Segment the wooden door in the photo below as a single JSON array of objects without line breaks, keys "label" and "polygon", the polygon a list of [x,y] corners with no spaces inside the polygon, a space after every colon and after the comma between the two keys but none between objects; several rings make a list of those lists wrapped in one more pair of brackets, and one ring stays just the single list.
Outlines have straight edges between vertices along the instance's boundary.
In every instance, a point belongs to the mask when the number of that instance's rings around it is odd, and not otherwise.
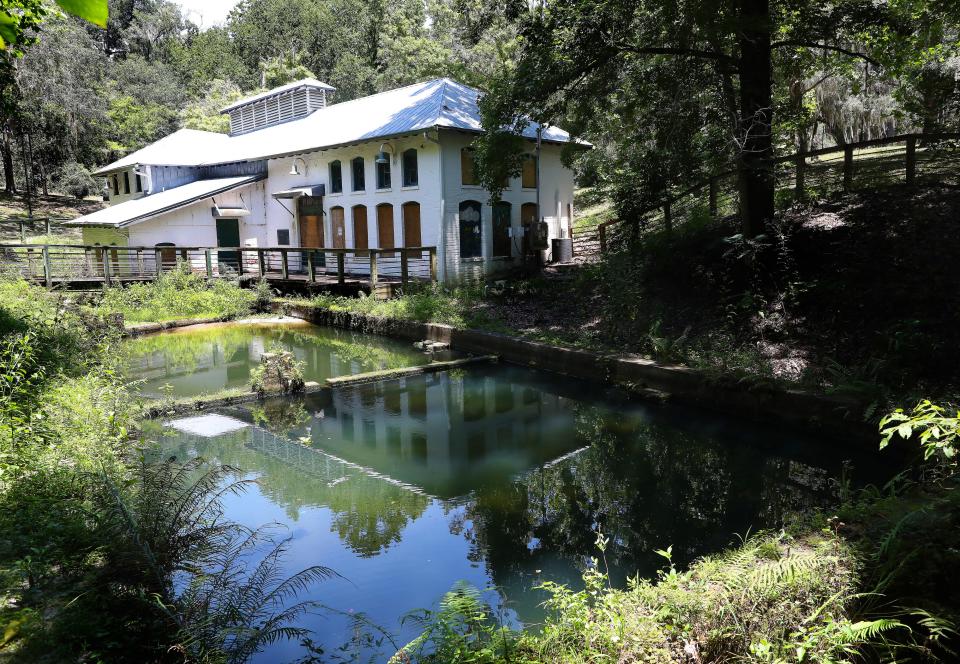
[{"label": "wooden door", "polygon": [[522,249],[523,254],[526,255],[531,252],[531,235],[534,231],[535,226],[538,220],[538,211],[536,203],[524,203],[521,207],[521,223],[523,228]]},{"label": "wooden door", "polygon": [[418,247],[422,246],[421,232],[420,205],[415,202],[409,202],[402,205],[404,236],[404,247]]},{"label": "wooden door", "polygon": [[367,210],[366,206],[360,205],[354,207],[352,211],[353,217],[353,227],[354,247],[357,251],[357,256],[366,256],[369,245],[368,227]]},{"label": "wooden door", "polygon": [[[377,207],[378,243],[380,249],[391,249],[395,248],[394,233],[393,206],[390,204],[382,204]],[[384,257],[394,257],[394,252],[388,252],[383,254]]]},{"label": "wooden door", "polygon": [[[299,217],[300,227],[300,246],[305,247],[318,248],[324,246],[324,236],[323,231],[322,216],[318,214],[304,214]],[[342,209],[340,209],[341,222],[342,224]],[[333,215],[335,209],[330,212]]]},{"label": "wooden door", "polygon": [[331,226],[333,237],[333,248],[338,249],[344,249],[346,245],[345,240],[345,233],[344,210],[342,207],[335,207],[331,209]]}]

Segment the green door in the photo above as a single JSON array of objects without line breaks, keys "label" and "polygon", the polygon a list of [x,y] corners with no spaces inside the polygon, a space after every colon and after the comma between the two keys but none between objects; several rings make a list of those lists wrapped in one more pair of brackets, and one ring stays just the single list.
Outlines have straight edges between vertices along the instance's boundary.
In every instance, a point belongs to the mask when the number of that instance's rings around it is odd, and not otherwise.
[{"label": "green door", "polygon": [[[239,219],[216,219],[217,247],[224,247],[235,248],[240,246]],[[235,272],[240,273],[240,252],[235,251],[218,251],[218,262],[220,266],[220,271],[223,272],[225,267]]]}]

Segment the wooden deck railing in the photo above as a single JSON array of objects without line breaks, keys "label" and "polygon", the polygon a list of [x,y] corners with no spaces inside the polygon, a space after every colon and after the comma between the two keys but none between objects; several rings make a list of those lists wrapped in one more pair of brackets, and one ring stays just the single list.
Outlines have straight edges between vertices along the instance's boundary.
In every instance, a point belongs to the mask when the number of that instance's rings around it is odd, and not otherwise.
[{"label": "wooden deck railing", "polygon": [[2,244],[0,248],[0,268],[51,287],[58,284],[101,282],[106,286],[117,283],[154,280],[163,273],[185,263],[194,272],[210,278],[262,278],[272,281],[296,281],[312,283],[345,283],[349,281],[368,282],[372,291],[382,282],[407,284],[412,281],[437,281],[437,247],[346,249],[287,247],[252,248],[246,247],[119,246]]},{"label": "wooden deck railing", "polygon": [[[866,185],[904,183],[910,186],[936,182],[960,186],[960,133],[940,133],[936,134],[907,134],[881,138],[778,157],[772,160],[780,203],[801,200],[810,194],[823,195],[837,191],[849,192]],[[734,214],[738,211],[738,195],[736,191],[736,169],[729,169],[715,174],[644,210],[633,219],[615,219],[597,225],[601,253],[609,249],[611,228],[626,227],[638,228],[642,222],[657,223],[667,232],[695,214],[719,215]]]}]

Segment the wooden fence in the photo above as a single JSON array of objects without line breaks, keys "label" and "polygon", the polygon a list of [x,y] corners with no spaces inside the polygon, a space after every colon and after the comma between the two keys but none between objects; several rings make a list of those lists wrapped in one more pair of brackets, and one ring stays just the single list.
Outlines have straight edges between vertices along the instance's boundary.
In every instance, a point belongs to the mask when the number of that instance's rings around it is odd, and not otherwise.
[{"label": "wooden fence", "polygon": [[[778,157],[772,160],[777,187],[777,202],[780,207],[813,195],[824,195],[838,191],[849,192],[868,186],[902,183],[911,186],[938,183],[960,187],[960,133],[908,134],[876,139]],[[716,174],[645,210],[631,220],[615,219],[597,225],[601,252],[606,252],[611,242],[611,229],[638,228],[643,224],[659,226],[667,232],[696,215],[713,217],[738,213],[739,203],[736,188],[737,169],[730,169]]]},{"label": "wooden fence", "polygon": [[127,282],[150,281],[180,265],[187,265],[191,271],[211,278],[253,279],[260,278],[275,281],[339,284],[350,282],[369,283],[372,292],[380,282],[406,284],[412,281],[437,281],[437,247],[345,249],[286,247],[253,248],[249,247],[193,247],[167,246],[135,247],[119,246],[0,244],[0,269],[49,286],[79,283],[101,283],[105,286]]},{"label": "wooden fence", "polygon": [[36,234],[42,233],[49,236],[52,228],[58,229],[61,224],[69,220],[68,218],[48,217],[37,217],[12,216],[8,217],[0,217],[0,228],[17,228],[21,244],[27,242],[27,231],[29,230]]}]

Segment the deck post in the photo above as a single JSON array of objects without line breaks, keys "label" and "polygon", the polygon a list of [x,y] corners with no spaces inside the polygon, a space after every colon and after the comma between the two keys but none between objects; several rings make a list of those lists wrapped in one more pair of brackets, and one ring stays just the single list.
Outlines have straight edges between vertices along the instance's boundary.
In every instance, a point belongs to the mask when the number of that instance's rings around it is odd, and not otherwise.
[{"label": "deck post", "polygon": [[205,261],[206,273],[208,279],[213,279],[212,251],[210,248],[204,249]]},{"label": "deck post", "polygon": [[844,147],[843,185],[843,189],[844,193],[848,193],[852,190],[853,184],[853,146],[848,145]]},{"label": "deck post", "polygon": [[370,281],[371,295],[373,295],[378,283],[377,262],[376,257],[377,249],[369,249],[370,275]]},{"label": "deck post", "polygon": [[345,284],[345,253],[341,253],[337,253],[337,274],[338,284]]},{"label": "deck post", "polygon": [[916,167],[916,145],[917,141],[916,136],[908,136],[906,144],[906,155],[905,157],[906,183],[909,187],[915,185]]},{"label": "deck post", "polygon": [[405,286],[408,280],[408,254],[406,248],[402,248],[400,251],[401,261],[401,284]]},{"label": "deck post", "polygon": [[257,254],[259,273],[260,279],[264,278],[266,273],[266,269],[265,250],[261,249],[257,249]]},{"label": "deck post", "polygon": [[93,274],[94,270],[90,247],[84,247],[84,257],[85,271]]},{"label": "deck post", "polygon": [[107,288],[110,284],[111,277],[110,274],[110,263],[108,249],[105,247],[100,247],[99,252],[103,267],[104,279],[104,287]]},{"label": "deck post", "polygon": [[159,249],[155,249],[155,259],[156,277],[160,276],[163,270],[162,263],[162,251]]},{"label": "deck post", "polygon": [[431,247],[429,251],[430,271],[430,278],[432,282],[436,282],[438,279],[438,272],[437,247]]},{"label": "deck post", "polygon": [[283,280],[288,280],[288,252],[285,248],[280,250],[281,256],[281,276]]},{"label": "deck post", "polygon": [[716,177],[709,180],[709,213],[711,217],[716,217],[718,213],[718,185]]},{"label": "deck post", "polygon": [[46,216],[45,221],[45,233],[48,237],[51,233],[50,224],[50,218]]},{"label": "deck post", "polygon": [[48,289],[51,289],[53,284],[52,281],[51,267],[49,249],[49,245],[43,245],[42,250],[42,254],[44,278],[45,284]]},{"label": "deck post", "polygon": [[307,252],[307,258],[308,278],[311,283],[316,283],[316,273],[314,256],[316,252],[312,249]]},{"label": "deck post", "polygon": [[143,250],[142,248],[136,248],[137,272],[138,276],[142,278],[144,275],[145,269],[144,265]]}]

